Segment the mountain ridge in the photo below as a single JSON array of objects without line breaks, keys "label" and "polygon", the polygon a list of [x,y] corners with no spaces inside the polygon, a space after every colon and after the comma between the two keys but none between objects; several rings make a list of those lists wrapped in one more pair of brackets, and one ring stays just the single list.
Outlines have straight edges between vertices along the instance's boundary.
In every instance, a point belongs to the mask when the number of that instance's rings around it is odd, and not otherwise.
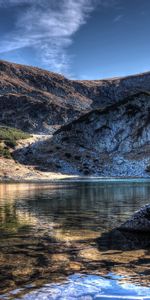
[{"label": "mountain ridge", "polygon": [[[51,173],[76,176],[129,177],[150,177],[150,162],[149,158],[150,146],[150,72],[126,77],[95,81],[80,81],[70,80],[60,75],[39,69],[0,61],[0,126],[4,125],[7,126],[17,128],[30,133],[39,135],[43,134],[43,138],[38,139],[31,138],[28,143],[24,142],[21,146],[11,150],[12,156],[16,162],[32,171],[23,171],[30,175],[34,173],[33,177],[40,172],[40,178]],[[6,164],[3,169],[5,173]]]},{"label": "mountain ridge", "polygon": [[100,107],[104,107],[119,101],[123,98],[129,95],[137,92],[141,90],[145,90],[150,91],[150,72],[131,76],[109,79],[89,81],[70,80],[61,75],[34,67],[20,65],[0,60],[0,124],[13,127],[33,133],[47,134],[52,132],[60,126],[61,126],[76,119],[87,112]]}]

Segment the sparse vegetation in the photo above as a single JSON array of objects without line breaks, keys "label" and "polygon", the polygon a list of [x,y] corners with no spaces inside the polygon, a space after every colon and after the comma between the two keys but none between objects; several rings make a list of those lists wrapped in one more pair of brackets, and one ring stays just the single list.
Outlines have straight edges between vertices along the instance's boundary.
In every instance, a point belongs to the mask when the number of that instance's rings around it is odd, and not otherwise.
[{"label": "sparse vegetation", "polygon": [[5,142],[6,146],[10,147],[11,148],[15,148],[15,147],[17,144],[16,140],[12,140],[14,139],[10,140],[6,140]]},{"label": "sparse vegetation", "polygon": [[1,126],[3,127],[0,127],[0,141],[2,141],[9,142],[13,144],[16,141],[20,139],[26,139],[30,137],[30,135],[29,134],[24,132],[20,130],[15,128],[5,127]]},{"label": "sparse vegetation", "polygon": [[10,159],[11,157],[11,155],[9,149],[4,146],[6,145],[0,144],[0,157],[2,157]]},{"label": "sparse vegetation", "polygon": [[0,157],[11,158],[11,155],[10,148],[14,148],[17,144],[17,140],[22,139],[26,139],[30,137],[30,135],[22,131],[15,128],[6,127],[2,126],[0,126]]}]

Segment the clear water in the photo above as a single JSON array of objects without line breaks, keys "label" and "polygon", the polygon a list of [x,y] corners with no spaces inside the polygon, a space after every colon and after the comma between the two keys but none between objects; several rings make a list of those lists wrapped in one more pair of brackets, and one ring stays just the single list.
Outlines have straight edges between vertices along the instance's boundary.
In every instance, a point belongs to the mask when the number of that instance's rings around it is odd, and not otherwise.
[{"label": "clear water", "polygon": [[0,184],[0,299],[22,299],[26,300],[61,299],[78,299],[82,300],[101,299],[150,299],[150,260],[149,237],[139,237],[134,240],[133,236],[122,236],[114,233],[113,229],[126,220],[141,206],[150,202],[150,183],[145,181],[100,181],[74,182],[60,182],[53,184]]}]

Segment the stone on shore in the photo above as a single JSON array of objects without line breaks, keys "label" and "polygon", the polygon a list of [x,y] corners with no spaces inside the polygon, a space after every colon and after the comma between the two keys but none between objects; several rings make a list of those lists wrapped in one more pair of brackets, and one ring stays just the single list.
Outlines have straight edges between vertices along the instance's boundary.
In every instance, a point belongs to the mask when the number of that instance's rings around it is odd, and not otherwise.
[{"label": "stone on shore", "polygon": [[130,219],[121,225],[118,229],[120,230],[133,231],[150,232],[150,204],[144,205],[141,209],[136,212],[135,213]]}]

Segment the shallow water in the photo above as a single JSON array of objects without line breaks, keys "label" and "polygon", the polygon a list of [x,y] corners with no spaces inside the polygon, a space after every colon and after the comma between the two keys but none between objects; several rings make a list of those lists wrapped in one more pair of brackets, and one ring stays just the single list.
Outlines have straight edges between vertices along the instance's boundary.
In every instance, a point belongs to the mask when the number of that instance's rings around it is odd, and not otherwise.
[{"label": "shallow water", "polygon": [[0,184],[0,191],[0,299],[43,299],[79,299],[83,300],[98,299],[144,299],[150,299],[150,261],[149,238],[143,236],[134,240],[132,235],[122,236],[114,233],[113,229],[126,220],[141,206],[150,202],[150,183],[145,181],[100,181],[76,182],[60,182],[53,184]]}]

